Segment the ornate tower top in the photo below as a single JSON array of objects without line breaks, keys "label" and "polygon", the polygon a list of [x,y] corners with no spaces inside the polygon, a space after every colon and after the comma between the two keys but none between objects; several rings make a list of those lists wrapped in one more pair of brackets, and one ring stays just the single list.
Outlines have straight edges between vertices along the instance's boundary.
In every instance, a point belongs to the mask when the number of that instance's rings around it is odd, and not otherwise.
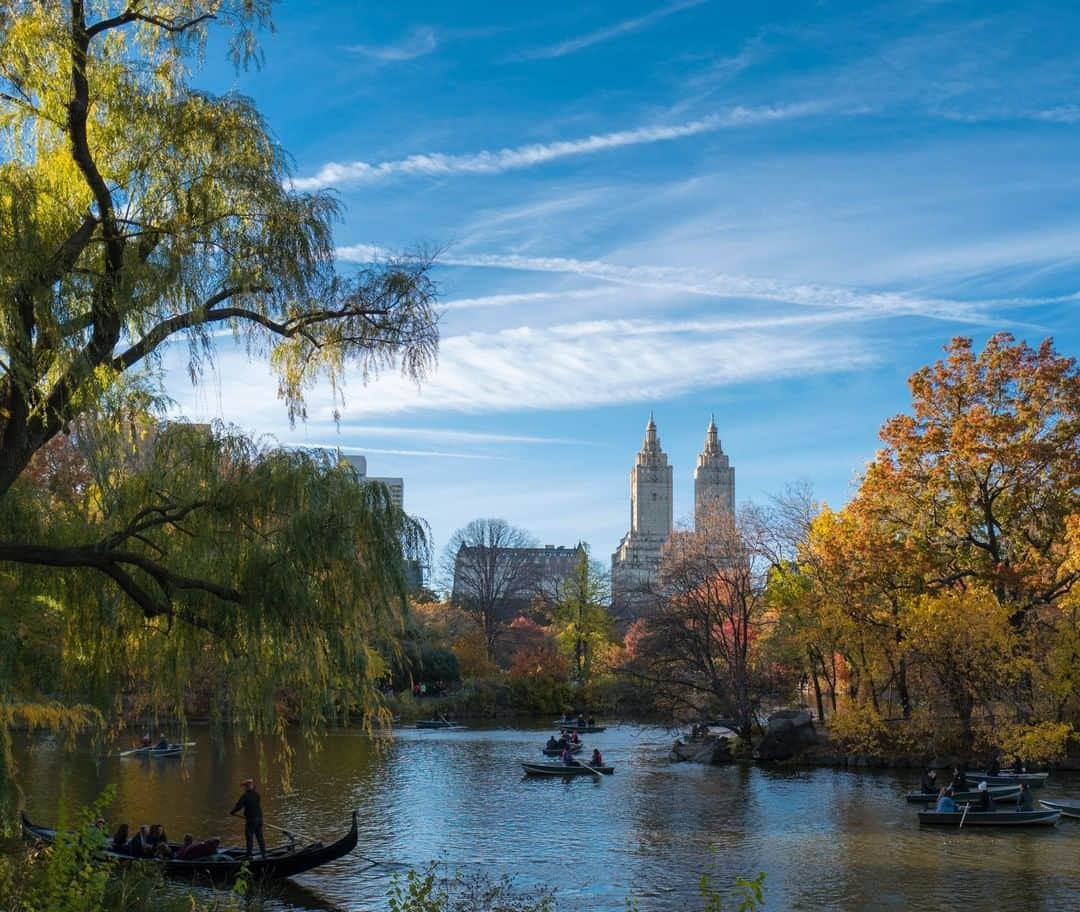
[{"label": "ornate tower top", "polygon": [[637,455],[636,464],[640,466],[658,467],[667,465],[667,457],[661,447],[653,415],[651,412],[646,429],[642,447]]},{"label": "ornate tower top", "polygon": [[[714,416],[712,416],[707,430],[704,447],[701,456],[709,457],[723,455],[722,447],[718,438],[718,434]],[[699,457],[699,465],[701,461]]]}]

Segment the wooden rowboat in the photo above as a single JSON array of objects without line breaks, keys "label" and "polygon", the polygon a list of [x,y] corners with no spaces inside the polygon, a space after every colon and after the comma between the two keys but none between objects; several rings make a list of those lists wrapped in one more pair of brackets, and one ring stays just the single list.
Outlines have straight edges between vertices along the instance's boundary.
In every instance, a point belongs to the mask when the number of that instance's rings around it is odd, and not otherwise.
[{"label": "wooden rowboat", "polygon": [[451,722],[447,720],[435,719],[430,720],[418,720],[414,726],[418,729],[443,729],[447,730],[456,729],[464,729],[466,726]]},{"label": "wooden rowboat", "polygon": [[990,785],[1000,785],[1025,783],[1031,788],[1038,788],[1044,786],[1048,778],[1049,774],[1045,772],[1039,773],[1017,773],[1003,771],[997,774],[991,775],[983,771],[965,773],[967,778],[976,782],[985,781]]},{"label": "wooden rowboat", "polygon": [[[542,749],[542,753],[546,756],[552,756],[556,757],[560,756],[563,750],[563,747],[549,748],[546,747]],[[571,753],[579,753],[585,746],[581,743],[569,745]]]},{"label": "wooden rowboat", "polygon": [[[987,790],[994,801],[1014,799],[1019,792],[1019,785],[989,786]],[[936,803],[938,797],[937,793],[928,794],[920,792],[907,794],[905,798],[908,803],[916,803],[929,804]],[[952,796],[957,803],[972,802],[977,801],[982,793],[977,790],[956,792]]]},{"label": "wooden rowboat", "polygon": [[148,746],[136,748],[120,752],[119,757],[175,757],[196,746],[196,742],[187,742],[183,743],[171,743],[166,747]]},{"label": "wooden rowboat", "polygon": [[560,731],[566,731],[582,733],[597,733],[606,731],[606,726],[601,726],[582,724],[575,722],[561,722],[556,720],[555,724]]},{"label": "wooden rowboat", "polygon": [[521,764],[526,775],[559,777],[570,776],[591,776],[595,773],[610,775],[615,771],[611,765],[593,766],[578,761],[576,765],[570,765],[559,763],[546,763],[522,761]]},{"label": "wooden rowboat", "polygon": [[968,811],[965,816],[963,810],[955,812],[943,813],[928,811],[918,813],[919,824],[960,828],[962,820],[964,827],[991,826],[1051,826],[1057,824],[1062,814],[1057,810],[1028,811],[1022,812],[1007,810],[986,812]]},{"label": "wooden rowboat", "polygon": [[[343,837],[328,845],[318,842],[297,845],[293,843],[271,849],[263,856],[256,854],[248,859],[243,848],[222,849],[213,856],[191,860],[171,859],[138,859],[147,864],[157,865],[169,876],[227,881],[237,878],[245,862],[253,878],[265,881],[290,877],[313,869],[347,855],[356,847],[358,840],[357,814],[353,811],[351,828]],[[22,825],[24,838],[32,842],[51,844],[56,840],[56,830],[33,824],[23,812]],[[98,857],[99,861],[126,865],[136,860],[130,856],[103,850]],[[179,844],[169,843],[174,851],[180,848]]]},{"label": "wooden rowboat", "polygon": [[1047,809],[1060,811],[1065,818],[1080,819],[1080,802],[1072,801],[1053,801],[1041,799],[1040,804]]}]

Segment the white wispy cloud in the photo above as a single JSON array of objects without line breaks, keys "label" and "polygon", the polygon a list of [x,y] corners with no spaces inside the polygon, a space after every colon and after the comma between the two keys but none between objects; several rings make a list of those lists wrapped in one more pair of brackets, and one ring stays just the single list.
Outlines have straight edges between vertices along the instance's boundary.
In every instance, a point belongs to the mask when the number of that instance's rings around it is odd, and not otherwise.
[{"label": "white wispy cloud", "polygon": [[849,324],[852,314],[839,312],[748,320],[600,320],[543,327],[519,326],[501,331],[469,333],[443,339],[439,367],[420,389],[402,377],[386,375],[378,380],[372,395],[363,395],[347,407],[350,414],[395,413],[424,409],[445,412],[490,412],[574,408],[661,399],[695,390],[770,378],[854,369],[870,363],[874,356],[862,342],[843,332],[817,337],[811,331],[829,324]]},{"label": "white wispy cloud", "polygon": [[442,310],[449,311],[456,311],[505,307],[520,304],[530,304],[551,301],[580,300],[590,300],[603,297],[609,297],[618,293],[618,289],[610,286],[597,286],[593,288],[516,293],[507,293],[465,298],[450,299],[439,303]]},{"label": "white wispy cloud", "polygon": [[436,153],[417,154],[401,159],[372,163],[359,160],[345,163],[330,162],[322,166],[315,175],[291,179],[291,186],[299,191],[335,186],[374,183],[392,178],[413,176],[438,177],[457,175],[486,175],[534,167],[551,161],[625,147],[671,141],[730,128],[736,128],[811,116],[828,110],[829,104],[813,100],[796,103],[749,107],[739,106],[698,119],[677,124],[648,126],[594,135],[577,139],[526,145],[459,155]]},{"label": "white wispy cloud", "polygon": [[[881,316],[918,316],[960,323],[983,324],[991,320],[985,308],[1000,305],[998,301],[962,301],[897,292],[870,291],[811,283],[790,282],[776,279],[719,273],[696,269],[650,265],[629,266],[602,261],[557,257],[533,257],[511,254],[478,254],[445,255],[438,261],[444,265],[565,274],[606,281],[619,285],[727,299],[750,299],[821,308],[838,308]],[[337,248],[337,258],[349,262],[368,262],[387,258],[387,251],[375,246],[361,244]],[[513,300],[496,301],[493,306],[529,299],[532,294],[549,294],[541,292],[491,297]],[[480,307],[484,298],[461,299]]]},{"label": "white wispy cloud", "polygon": [[340,442],[283,441],[283,446],[304,449],[334,450],[346,454],[369,454],[390,455],[423,458],[446,458],[472,460],[501,460],[506,457],[488,453],[389,448],[379,448],[344,444]]},{"label": "white wispy cloud", "polygon": [[345,452],[355,449],[359,452],[369,451],[356,440],[366,437],[399,438],[421,438],[425,440],[442,443],[550,445],[572,445],[579,446],[590,442],[576,438],[497,433],[417,426],[355,424],[350,422],[343,422],[340,427],[341,439],[351,441],[350,445],[338,444]]},{"label": "white wispy cloud", "polygon": [[735,275],[691,269],[650,265],[627,266],[602,261],[552,257],[530,257],[518,255],[467,254],[446,256],[440,261],[449,265],[570,274],[631,286],[729,299],[735,298],[770,301],[806,306],[864,311],[877,315],[911,315],[958,322],[984,323],[987,317],[980,303],[931,298],[895,292],[868,291],[810,283],[797,283],[768,278]]},{"label": "white wispy cloud", "polygon": [[521,55],[524,59],[542,59],[562,57],[645,28],[673,14],[699,6],[708,0],[679,0],[638,17],[628,18],[585,34],[548,46],[528,51]]},{"label": "white wispy cloud", "polygon": [[351,53],[366,57],[379,62],[386,63],[408,61],[428,54],[435,50],[438,45],[438,39],[435,30],[426,26],[420,26],[411,30],[409,34],[399,42],[379,45],[369,44],[355,44],[347,46],[346,50]]}]

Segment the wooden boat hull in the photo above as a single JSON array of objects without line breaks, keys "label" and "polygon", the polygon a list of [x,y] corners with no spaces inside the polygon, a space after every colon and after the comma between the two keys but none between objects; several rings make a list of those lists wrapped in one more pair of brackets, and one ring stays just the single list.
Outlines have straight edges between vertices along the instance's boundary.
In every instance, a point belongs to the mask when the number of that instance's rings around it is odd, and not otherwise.
[{"label": "wooden boat hull", "polygon": [[184,744],[172,743],[166,748],[148,747],[142,747],[124,751],[119,754],[120,757],[175,757],[180,756],[186,751],[196,747],[195,742],[189,742]]},{"label": "wooden boat hull", "polygon": [[919,812],[918,816],[920,825],[945,826],[959,828],[963,819],[963,827],[994,826],[1051,826],[1056,824],[1061,816],[1061,811],[1049,810],[1020,812],[1007,810],[987,812],[968,811],[965,818],[963,810],[952,813],[941,813],[934,811]]},{"label": "wooden boat hull", "polygon": [[[548,748],[546,747],[542,749],[542,753],[546,756],[558,757],[561,755],[563,748],[559,747],[555,748]],[[572,754],[579,753],[584,747],[584,745],[579,743],[575,745],[570,745],[570,750]]]},{"label": "wooden boat hull", "polygon": [[1043,787],[1048,779],[1049,773],[1010,773],[1004,772],[994,775],[981,771],[969,772],[965,775],[973,782],[985,781],[990,785],[1002,785],[1026,783],[1031,788]]},{"label": "wooden boat hull", "polygon": [[[995,801],[1015,799],[1019,792],[1019,785],[989,786],[988,791]],[[935,804],[939,795],[935,793],[929,794],[918,792],[920,793],[910,793],[905,796],[907,803]],[[952,796],[957,803],[972,802],[979,800],[981,793],[975,789],[956,793]]]},{"label": "wooden boat hull", "polygon": [[1074,819],[1080,819],[1080,802],[1058,801],[1040,800],[1040,804],[1047,809],[1060,811],[1063,817]]},{"label": "wooden boat hull", "polygon": [[466,726],[451,722],[445,722],[441,720],[421,720],[416,722],[415,727],[418,729],[427,729],[431,730],[442,729],[464,729]]},{"label": "wooden boat hull", "polygon": [[613,766],[607,765],[597,767],[587,766],[580,763],[576,765],[569,765],[558,763],[534,763],[523,761],[521,764],[526,775],[559,777],[572,776],[593,776],[595,772],[605,775],[612,775],[614,771]]},{"label": "wooden boat hull", "polygon": [[577,723],[570,723],[557,721],[553,724],[561,731],[575,731],[579,733],[597,733],[606,731],[606,726],[586,725],[580,725]]},{"label": "wooden boat hull", "polygon": [[[347,855],[356,847],[358,840],[358,828],[357,813],[353,812],[350,831],[340,839],[327,845],[317,842],[297,847],[285,846],[271,849],[264,858],[257,854],[248,859],[243,849],[226,849],[214,857],[189,860],[171,859],[139,859],[148,864],[158,865],[167,876],[225,881],[235,879],[246,864],[253,878],[264,881],[286,878],[308,871]],[[22,823],[24,839],[50,844],[55,840],[55,830],[34,824],[23,812]],[[129,856],[103,850],[99,857],[99,861],[128,864],[136,860]],[[174,850],[179,849],[179,844],[169,843]]]}]

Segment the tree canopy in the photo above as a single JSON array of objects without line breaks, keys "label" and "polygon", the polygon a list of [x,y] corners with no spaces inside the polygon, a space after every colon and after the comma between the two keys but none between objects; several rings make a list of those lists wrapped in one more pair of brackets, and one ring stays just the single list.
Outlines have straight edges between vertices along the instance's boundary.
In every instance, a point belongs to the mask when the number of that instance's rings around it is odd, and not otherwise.
[{"label": "tree canopy", "polygon": [[[0,9],[0,522],[0,619],[5,637],[35,640],[17,655],[68,651],[48,682],[31,674],[20,683],[59,686],[75,670],[81,694],[146,668],[172,682],[207,658],[230,681],[228,713],[258,726],[275,725],[285,702],[291,715],[314,721],[332,708],[337,694],[361,699],[379,670],[378,644],[405,608],[403,556],[422,544],[421,528],[394,507],[380,484],[364,484],[334,459],[253,442],[227,430],[161,424],[162,358],[169,345],[185,345],[193,382],[213,358],[222,330],[273,367],[289,418],[305,418],[304,394],[316,382],[329,383],[339,399],[347,371],[366,379],[394,367],[419,381],[435,362],[438,340],[435,289],[425,257],[394,259],[347,277],[335,271],[331,229],[340,209],[333,195],[292,190],[289,160],[249,98],[198,91],[190,81],[212,27],[227,33],[236,64],[258,63],[257,31],[270,25],[270,0],[72,0],[46,3],[18,0]],[[50,647],[47,628],[63,635]]]}]

